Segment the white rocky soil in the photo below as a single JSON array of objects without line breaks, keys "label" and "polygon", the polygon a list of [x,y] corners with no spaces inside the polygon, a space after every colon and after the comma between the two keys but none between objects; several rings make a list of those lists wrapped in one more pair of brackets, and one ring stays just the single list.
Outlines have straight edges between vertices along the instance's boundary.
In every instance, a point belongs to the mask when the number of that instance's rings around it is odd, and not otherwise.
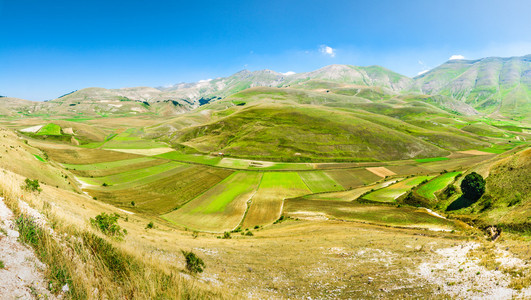
[{"label": "white rocky soil", "polygon": [[30,299],[34,298],[41,299],[57,299],[46,288],[47,282],[44,278],[43,272],[47,267],[37,259],[32,249],[18,241],[19,233],[15,230],[13,214],[0,197],[0,259],[5,267],[0,269],[0,299]]},{"label": "white rocky soil", "polygon": [[[439,249],[435,251],[436,255],[431,262],[426,262],[420,265],[418,271],[419,276],[431,283],[439,286],[441,290],[452,297],[462,299],[531,299],[531,287],[520,290],[516,290],[509,287],[511,280],[511,276],[500,271],[496,270],[490,270],[479,264],[479,259],[471,257],[467,253],[481,245],[478,243],[472,242],[448,248]],[[497,260],[504,267],[516,267],[526,268],[525,264],[522,260],[511,257],[508,252],[504,251]]]}]

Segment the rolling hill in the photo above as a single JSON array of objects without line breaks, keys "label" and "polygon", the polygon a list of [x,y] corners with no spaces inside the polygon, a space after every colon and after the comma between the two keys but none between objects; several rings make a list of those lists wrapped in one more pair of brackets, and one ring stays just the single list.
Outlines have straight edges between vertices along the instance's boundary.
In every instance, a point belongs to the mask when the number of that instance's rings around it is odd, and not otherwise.
[{"label": "rolling hill", "polygon": [[408,89],[426,94],[437,94],[447,96],[469,104],[481,112],[513,117],[519,119],[529,120],[531,113],[531,55],[520,57],[512,57],[506,58],[492,57],[475,60],[451,60],[419,76],[414,78],[414,84]]},{"label": "rolling hill", "polygon": [[373,101],[412,97],[431,103],[448,110],[466,115],[485,114],[495,118],[507,117],[529,122],[531,111],[531,55],[506,58],[492,57],[475,60],[451,60],[415,78],[410,78],[379,66],[329,65],[315,71],[291,74],[284,74],[269,70],[250,71],[243,70],[230,76],[190,83],[181,83],[165,87],[134,87],[117,89],[87,88],[76,91],[47,102],[33,102],[12,98],[0,97],[0,114],[13,116],[19,114],[28,116],[37,115],[76,116],[81,114],[95,117],[132,115],[139,114],[153,114],[163,116],[177,115],[195,109],[200,106],[223,99],[249,88],[264,87],[290,88],[311,90],[321,93],[333,93],[337,95],[354,96]]}]

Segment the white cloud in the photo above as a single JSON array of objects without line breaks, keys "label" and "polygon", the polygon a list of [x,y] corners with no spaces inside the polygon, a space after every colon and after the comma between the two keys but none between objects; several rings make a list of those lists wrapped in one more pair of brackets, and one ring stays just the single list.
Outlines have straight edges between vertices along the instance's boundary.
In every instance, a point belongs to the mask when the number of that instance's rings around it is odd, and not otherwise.
[{"label": "white cloud", "polygon": [[208,79],[204,80],[199,80],[199,83],[209,82],[213,80],[211,79]]},{"label": "white cloud", "polygon": [[322,54],[327,55],[333,58],[336,54],[336,50],[331,47],[330,47],[326,45],[321,45],[319,50]]},{"label": "white cloud", "polygon": [[430,70],[424,70],[419,72],[418,71],[417,76],[418,76],[423,74],[429,71]]},{"label": "white cloud", "polygon": [[462,55],[453,55],[448,59],[451,60],[459,60],[464,59],[466,58]]},{"label": "white cloud", "polygon": [[280,73],[286,76],[292,75],[296,74],[296,72],[290,71],[284,73]]}]

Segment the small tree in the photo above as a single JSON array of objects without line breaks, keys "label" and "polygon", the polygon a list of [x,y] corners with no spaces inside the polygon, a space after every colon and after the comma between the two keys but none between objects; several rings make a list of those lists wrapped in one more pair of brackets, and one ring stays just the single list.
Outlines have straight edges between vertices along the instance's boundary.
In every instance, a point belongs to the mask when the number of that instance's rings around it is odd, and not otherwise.
[{"label": "small tree", "polygon": [[475,202],[482,196],[485,191],[485,181],[481,175],[475,172],[473,172],[465,176],[465,177],[461,183],[461,189],[465,198]]},{"label": "small tree", "polygon": [[35,191],[39,192],[42,190],[38,181],[39,180],[32,180],[28,178],[25,179],[25,184],[23,187],[24,189],[32,192]]},{"label": "small tree", "polygon": [[146,229],[150,229],[154,228],[154,224],[152,221],[148,223],[146,227]]},{"label": "small tree", "polygon": [[125,229],[122,231],[121,227],[117,224],[119,216],[120,215],[116,213],[112,214],[107,214],[103,212],[94,218],[90,218],[91,224],[105,234],[111,236],[124,236],[127,232]]},{"label": "small tree", "polygon": [[197,256],[192,252],[184,251],[182,249],[181,253],[182,252],[186,260],[186,269],[192,273],[201,273],[205,267],[205,264],[202,259]]}]

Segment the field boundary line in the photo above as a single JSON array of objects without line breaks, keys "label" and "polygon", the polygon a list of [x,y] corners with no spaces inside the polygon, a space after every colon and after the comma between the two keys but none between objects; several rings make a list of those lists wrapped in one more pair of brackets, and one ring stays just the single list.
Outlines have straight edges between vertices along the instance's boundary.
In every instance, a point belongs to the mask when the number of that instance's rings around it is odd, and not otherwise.
[{"label": "field boundary line", "polygon": [[255,195],[260,187],[263,177],[263,173],[261,173],[259,182],[254,192],[253,193],[246,202],[246,209],[240,221],[236,227],[231,230],[235,230],[239,227],[242,226],[245,219],[252,204],[252,199]]}]

